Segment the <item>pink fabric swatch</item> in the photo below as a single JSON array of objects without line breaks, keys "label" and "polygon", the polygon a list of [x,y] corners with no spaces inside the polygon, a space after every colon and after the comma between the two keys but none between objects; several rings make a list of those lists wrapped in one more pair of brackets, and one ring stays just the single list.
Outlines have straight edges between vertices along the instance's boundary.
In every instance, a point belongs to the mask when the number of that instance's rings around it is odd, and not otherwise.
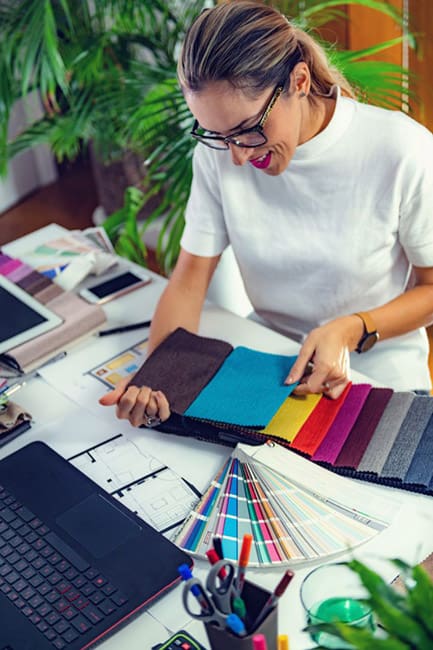
[{"label": "pink fabric swatch", "polygon": [[348,437],[365,402],[371,389],[371,385],[367,384],[356,384],[352,385],[343,405],[324,439],[312,457],[312,461],[319,461],[333,464],[336,460],[345,442]]}]

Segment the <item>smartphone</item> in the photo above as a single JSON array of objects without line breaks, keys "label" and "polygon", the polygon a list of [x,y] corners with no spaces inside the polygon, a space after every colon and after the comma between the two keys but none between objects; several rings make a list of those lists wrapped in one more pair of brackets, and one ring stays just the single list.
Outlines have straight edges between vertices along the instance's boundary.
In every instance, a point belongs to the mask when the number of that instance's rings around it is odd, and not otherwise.
[{"label": "smartphone", "polygon": [[127,271],[81,290],[78,294],[88,302],[93,303],[101,304],[105,303],[146,285],[151,282],[151,276],[145,272]]}]

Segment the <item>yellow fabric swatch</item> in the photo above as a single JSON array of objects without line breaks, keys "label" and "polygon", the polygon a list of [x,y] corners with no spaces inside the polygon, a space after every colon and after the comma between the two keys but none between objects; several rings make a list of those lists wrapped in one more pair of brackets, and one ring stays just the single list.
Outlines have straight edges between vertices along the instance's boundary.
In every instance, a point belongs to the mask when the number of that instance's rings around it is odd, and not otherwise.
[{"label": "yellow fabric swatch", "polygon": [[286,399],[262,432],[262,433],[280,437],[289,442],[291,442],[316,406],[322,396],[319,394],[309,394],[305,396],[290,396]]}]

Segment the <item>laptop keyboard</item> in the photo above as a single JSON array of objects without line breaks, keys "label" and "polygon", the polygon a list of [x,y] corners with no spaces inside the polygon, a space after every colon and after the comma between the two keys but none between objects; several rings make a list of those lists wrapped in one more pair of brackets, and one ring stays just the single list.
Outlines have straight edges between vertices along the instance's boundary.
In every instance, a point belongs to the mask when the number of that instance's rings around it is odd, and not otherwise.
[{"label": "laptop keyboard", "polygon": [[0,485],[0,590],[52,644],[55,649],[62,650],[127,602],[126,597],[109,581],[51,530],[24,505]]}]

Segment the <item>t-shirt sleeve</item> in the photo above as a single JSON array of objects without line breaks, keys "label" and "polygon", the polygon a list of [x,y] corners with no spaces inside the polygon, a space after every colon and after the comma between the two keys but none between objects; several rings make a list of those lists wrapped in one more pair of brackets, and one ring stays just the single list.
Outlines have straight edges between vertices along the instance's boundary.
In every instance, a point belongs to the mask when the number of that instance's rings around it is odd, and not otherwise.
[{"label": "t-shirt sleeve", "polygon": [[185,226],[181,241],[181,247],[191,254],[207,257],[215,256],[223,252],[230,242],[225,225],[219,182],[219,172],[214,158],[215,152],[198,143],[194,151],[193,160],[193,177],[190,196],[187,205],[185,216]]},{"label": "t-shirt sleeve", "polygon": [[400,241],[411,264],[422,267],[428,267],[433,266],[433,135],[425,128],[417,125],[406,160],[406,167],[405,171],[406,181],[401,204],[399,232]]}]

